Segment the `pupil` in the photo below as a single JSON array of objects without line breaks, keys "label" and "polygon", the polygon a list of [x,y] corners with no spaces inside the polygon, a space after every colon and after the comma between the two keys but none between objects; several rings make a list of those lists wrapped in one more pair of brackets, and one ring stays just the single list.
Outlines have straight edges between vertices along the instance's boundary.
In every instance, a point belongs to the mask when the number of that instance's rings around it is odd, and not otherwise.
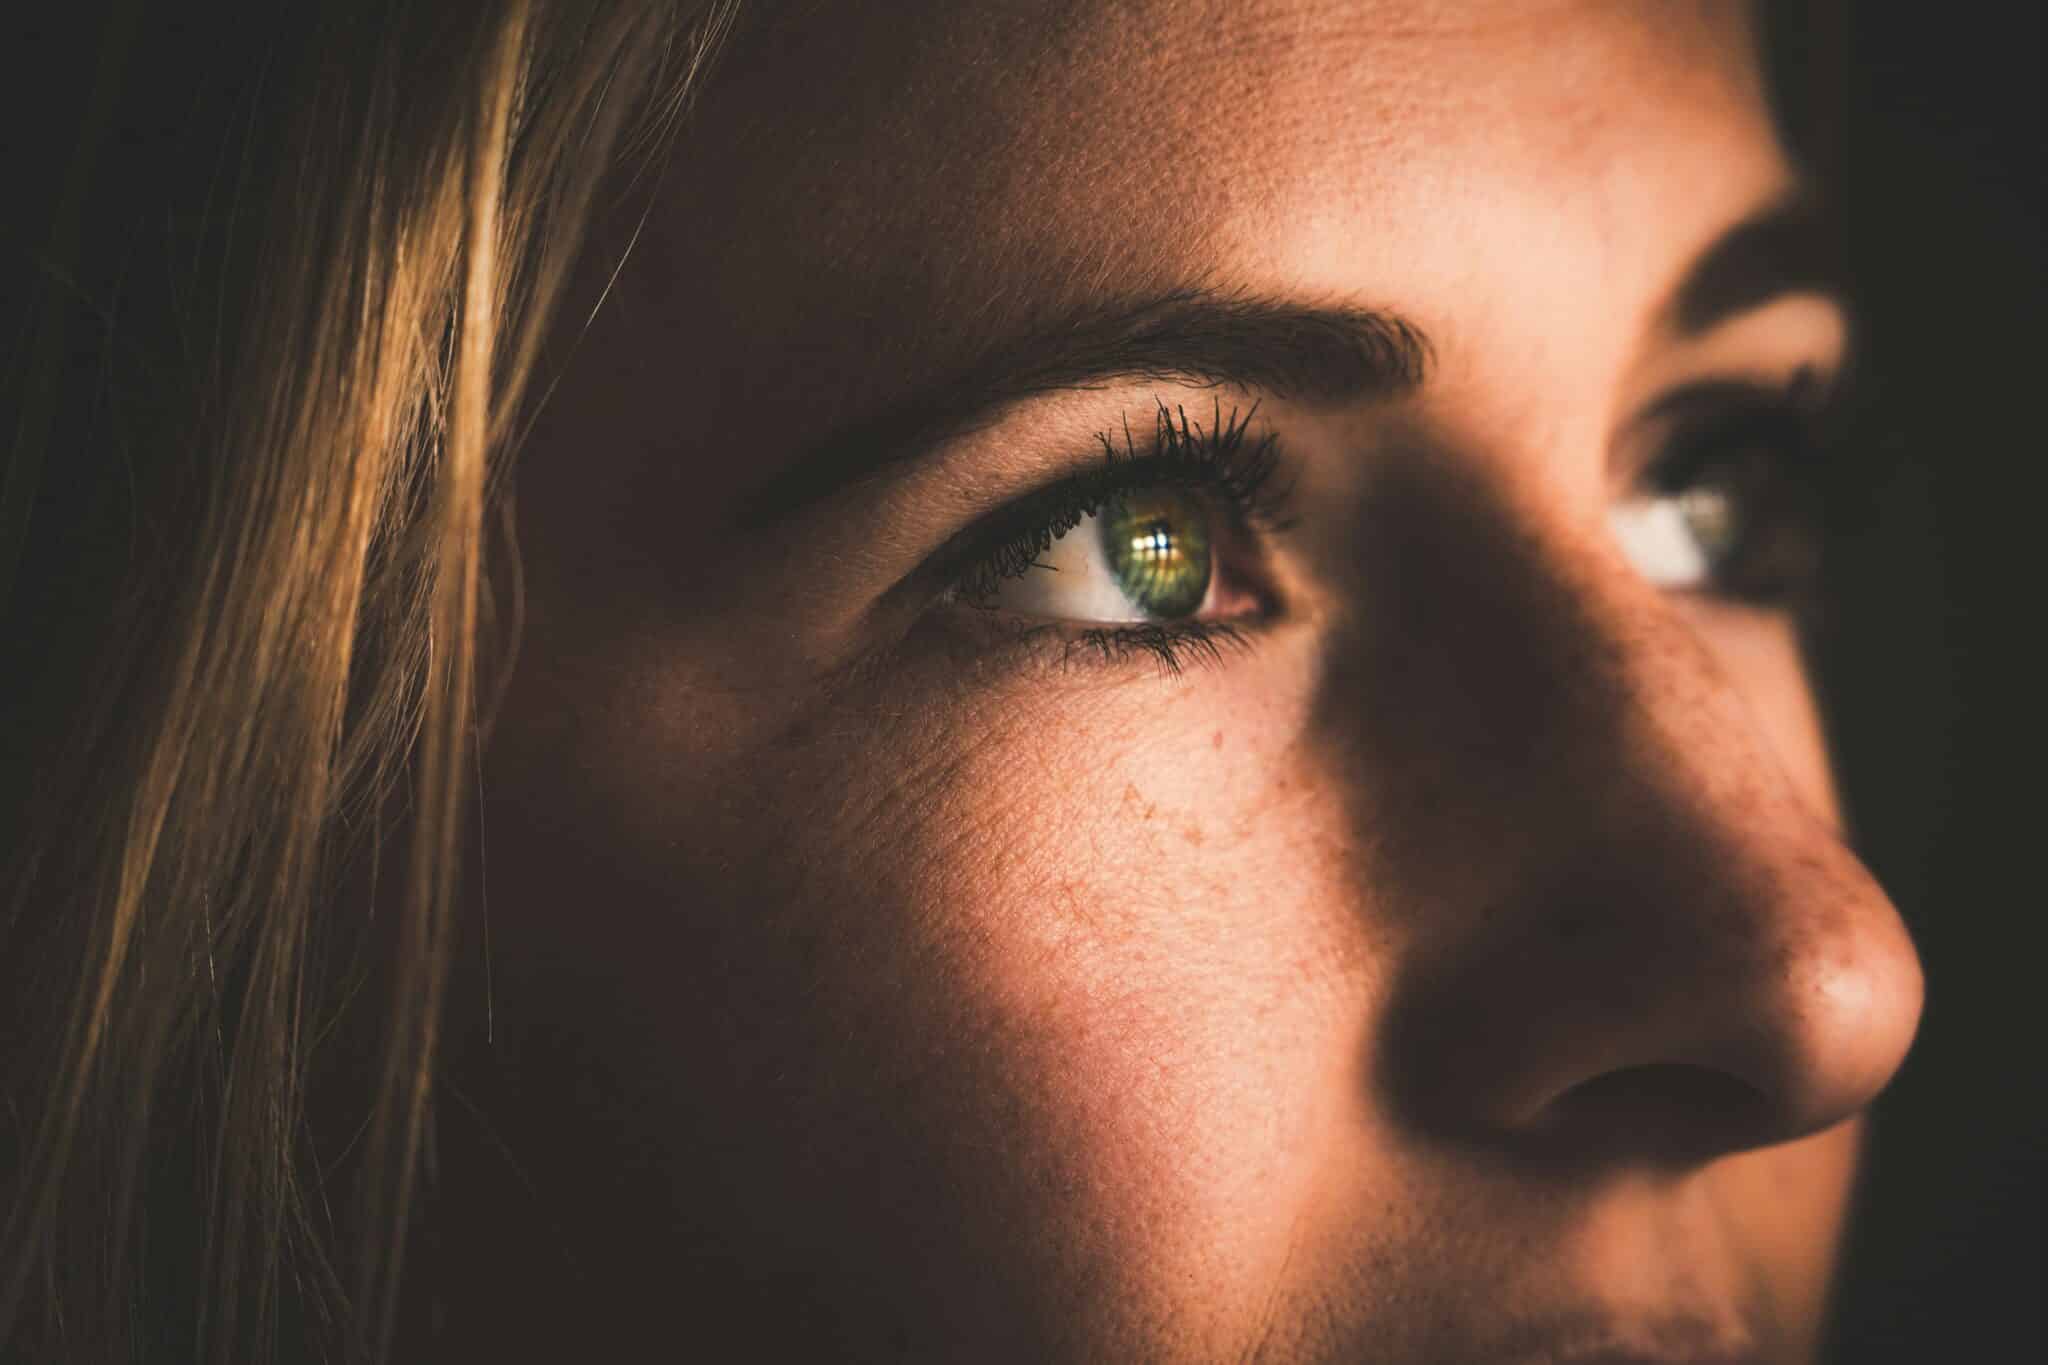
[{"label": "pupil", "polygon": [[1205,510],[1192,499],[1169,490],[1135,497],[1104,509],[1100,521],[1103,549],[1119,589],[1132,604],[1150,616],[1166,619],[1185,617],[1198,610],[1206,596],[1211,574],[1211,555]]}]

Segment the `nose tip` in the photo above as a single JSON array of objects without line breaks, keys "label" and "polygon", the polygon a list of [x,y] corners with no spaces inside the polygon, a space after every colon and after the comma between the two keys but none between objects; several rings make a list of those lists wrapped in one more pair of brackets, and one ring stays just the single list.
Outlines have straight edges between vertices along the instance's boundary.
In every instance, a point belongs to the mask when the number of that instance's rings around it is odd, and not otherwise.
[{"label": "nose tip", "polygon": [[1750,1081],[1771,1104],[1769,1136],[1794,1137],[1828,1127],[1868,1107],[1901,1066],[1916,1033],[1924,999],[1924,981],[1918,955],[1890,902],[1859,867],[1854,874],[1863,886],[1854,903],[1840,907],[1841,922],[1820,932],[1810,944],[1793,946],[1787,956],[1788,980],[1774,990],[1767,984],[1759,1013],[1776,1026],[1762,1028],[1748,1055],[1737,1053],[1728,1060],[1730,1074]]},{"label": "nose tip", "polygon": [[1917,956],[1882,894],[1869,887],[1870,903],[1820,911],[1811,918],[1835,923],[1805,927],[1792,937],[1727,946],[1696,938],[1667,946],[1663,981],[1654,965],[1638,968],[1642,989],[1619,1016],[1604,1017],[1594,996],[1580,1018],[1568,1009],[1549,1020],[1551,1052],[1498,1090],[1506,1123],[1579,1145],[1611,1138],[1701,1155],[1786,1141],[1834,1126],[1868,1108],[1902,1064],[1917,1029],[1925,989]]},{"label": "nose tip", "polygon": [[1796,1138],[1834,1125],[1866,1108],[1901,1065],[1917,1028],[1924,988],[1918,957],[1896,913],[1869,875],[1829,834],[1810,828],[1758,852],[1691,842],[1683,853],[1638,861],[1628,876],[1583,870],[1538,894],[1540,913],[1521,906],[1512,930],[1469,945],[1416,990],[1391,1031],[1416,1097],[1437,1116],[1583,1157],[1625,1151],[1644,1159],[1692,1159]]},{"label": "nose tip", "polygon": [[1585,533],[1575,511],[1535,496],[1520,501],[1436,465],[1386,485],[1385,538],[1365,543],[1360,577],[1374,614],[1329,681],[1333,732],[1361,757],[1361,814],[1376,872],[1418,906],[1375,1019],[1373,1079],[1390,1111],[1465,1135],[1633,1160],[1677,1153],[1695,1156],[1784,1141],[1837,1124],[1869,1105],[1901,1064],[1918,1026],[1923,988],[1918,956],[1895,909],[1836,828],[1824,743],[1793,623],[1784,614],[1672,597],[1647,585],[1604,539]]}]

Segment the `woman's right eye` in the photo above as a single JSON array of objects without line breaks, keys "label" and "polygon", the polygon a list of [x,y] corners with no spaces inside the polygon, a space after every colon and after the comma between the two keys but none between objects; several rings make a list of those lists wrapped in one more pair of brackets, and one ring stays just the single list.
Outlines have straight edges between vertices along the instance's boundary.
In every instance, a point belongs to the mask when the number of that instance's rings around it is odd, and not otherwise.
[{"label": "woman's right eye", "polygon": [[1252,411],[1216,411],[1207,424],[1159,404],[1150,448],[1142,452],[1127,434],[1120,449],[1104,434],[1102,463],[1024,500],[960,550],[949,600],[1039,632],[1048,627],[1112,660],[1146,650],[1176,668],[1178,647],[1241,637],[1239,628],[1265,620],[1277,606],[1259,579],[1264,537],[1285,530],[1288,489],[1273,477],[1280,459],[1274,434],[1251,435]]},{"label": "woman's right eye", "polygon": [[1123,494],[1084,514],[1021,571],[993,585],[975,605],[1033,618],[1082,624],[1164,624],[1238,617],[1256,609],[1256,595],[1232,580],[1231,569],[1223,560],[1223,527],[1204,497],[1187,489],[1159,488]]}]

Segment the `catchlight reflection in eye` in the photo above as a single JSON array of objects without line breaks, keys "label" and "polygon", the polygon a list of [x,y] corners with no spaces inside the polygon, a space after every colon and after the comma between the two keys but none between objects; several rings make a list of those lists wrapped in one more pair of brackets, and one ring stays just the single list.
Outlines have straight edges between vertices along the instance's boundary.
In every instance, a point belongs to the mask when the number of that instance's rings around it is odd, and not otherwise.
[{"label": "catchlight reflection in eye", "polygon": [[1157,489],[1123,495],[1082,518],[1041,553],[1029,570],[999,586],[986,604],[1020,614],[1080,623],[1167,622],[1194,617],[1208,600],[1213,579],[1214,551],[1210,513],[1202,498],[1176,489]]},{"label": "catchlight reflection in eye", "polygon": [[1177,619],[1198,611],[1207,595],[1212,573],[1212,551],[1204,509],[1185,496],[1169,492],[1141,494],[1105,508],[1097,518],[1104,556],[1122,594],[1151,619]]}]

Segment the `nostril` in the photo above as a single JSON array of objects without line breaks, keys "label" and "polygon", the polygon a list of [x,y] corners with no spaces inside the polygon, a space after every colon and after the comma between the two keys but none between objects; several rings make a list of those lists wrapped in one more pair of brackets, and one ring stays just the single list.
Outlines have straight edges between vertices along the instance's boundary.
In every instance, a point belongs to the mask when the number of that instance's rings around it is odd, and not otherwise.
[{"label": "nostril", "polygon": [[1373,1043],[1383,1054],[1375,1079],[1408,1122],[1453,1140],[1549,1162],[1671,1169],[1819,1133],[1855,1116],[1875,1097],[1901,1059],[1918,1019],[1922,985],[1917,959],[1895,912],[1845,850],[1818,838],[1788,844],[1776,827],[1744,825],[1693,848],[1635,833],[1617,845],[1614,866],[1587,871],[1575,855],[1558,877],[1527,877],[1512,908],[1480,918],[1464,940],[1410,965],[1395,985]]},{"label": "nostril", "polygon": [[1657,1162],[1688,1165],[1712,1153],[1747,1145],[1768,1129],[1772,1120],[1770,1102],[1754,1087],[1722,1071],[1704,1066],[1669,1063],[1620,1068],[1587,1080],[1555,1097],[1533,1125],[1537,1134],[1560,1151],[1582,1159],[1623,1151]]}]

